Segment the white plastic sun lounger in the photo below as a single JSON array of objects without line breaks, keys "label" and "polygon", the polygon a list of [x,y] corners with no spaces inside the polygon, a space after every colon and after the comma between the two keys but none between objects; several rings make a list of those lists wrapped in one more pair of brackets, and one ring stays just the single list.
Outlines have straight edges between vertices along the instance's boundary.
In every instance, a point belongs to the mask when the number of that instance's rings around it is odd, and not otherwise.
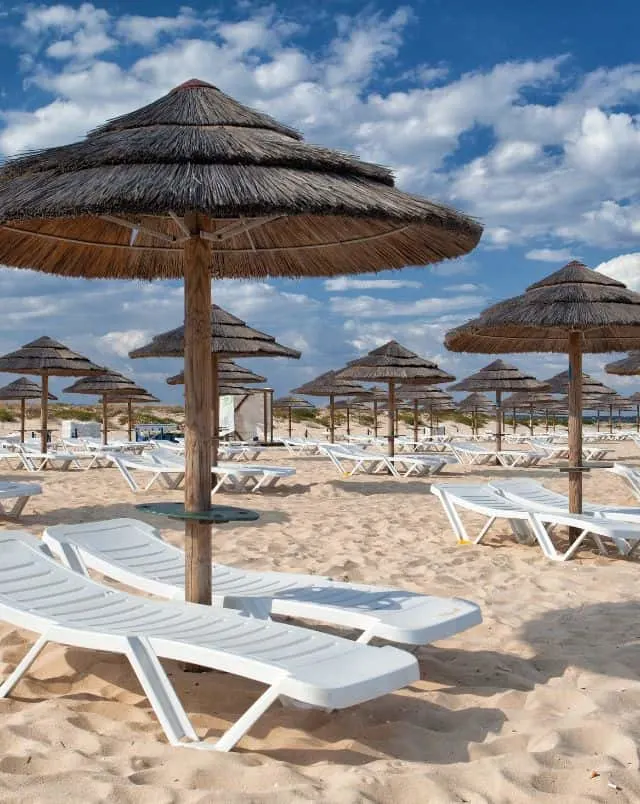
[{"label": "white plastic sun lounger", "polygon": [[[235,568],[215,563],[213,567],[212,583],[215,604],[256,612],[250,601],[257,597],[268,601],[273,614],[324,622],[333,625],[358,629],[361,633],[357,641],[367,642],[376,637],[403,644],[422,645],[454,635],[480,623],[482,619],[480,608],[469,601],[453,598],[440,598],[401,590],[333,581],[319,576],[278,572],[262,572]],[[43,539],[53,552],[72,568],[85,572],[87,567],[142,591],[163,597],[182,599],[184,595],[184,552],[164,541],[157,530],[146,523],[132,519],[115,519],[100,522],[53,526],[44,531]]]},{"label": "white plastic sun lounger", "polygon": [[640,468],[633,466],[617,462],[614,462],[613,466],[608,470],[624,478],[630,486],[633,492],[638,499],[640,499]]},{"label": "white plastic sun lounger", "polygon": [[480,465],[487,464],[496,459],[496,454],[495,450],[482,447],[472,443],[464,442],[451,442],[451,449],[461,463],[471,465]]},{"label": "white plastic sun lounger", "polygon": [[[149,490],[156,482],[162,482],[167,489],[178,489],[184,477],[184,467],[171,463],[162,463],[158,460],[151,457],[151,453],[146,453],[138,456],[113,453],[109,457],[113,465],[117,467],[132,491],[136,493]],[[144,474],[148,480],[145,485],[139,484],[136,478],[140,474]]]},{"label": "white plastic sun lounger", "polygon": [[[508,519],[518,542],[527,542],[527,536],[536,540],[546,557],[555,561],[566,561],[575,554],[586,538],[591,537],[603,555],[607,554],[603,539],[611,539],[621,554],[627,555],[636,549],[640,536],[640,527],[629,522],[611,522],[603,518],[557,511],[535,510],[513,502],[486,485],[449,484],[431,486],[429,490],[439,498],[459,543],[479,544],[497,519]],[[580,529],[579,536],[564,553],[558,551],[553,542],[548,528],[566,526]],[[471,541],[459,515],[458,508],[485,515],[487,520],[477,536]]]},{"label": "white plastic sun lounger", "polygon": [[[35,483],[0,481],[0,515],[12,518],[16,518],[20,516],[31,496],[37,495],[42,493],[42,489],[40,485]],[[2,501],[15,499],[15,503],[9,509]]]},{"label": "white plastic sun lounger", "polygon": [[297,473],[295,467],[273,466],[262,464],[232,464],[220,463],[212,469],[217,478],[211,493],[215,493],[220,489],[242,492],[254,492],[274,487],[280,479],[292,477]]},{"label": "white plastic sun lounger", "polygon": [[369,474],[390,474],[399,478],[399,474],[394,465],[388,458],[388,456],[368,451],[354,445],[344,444],[328,444],[321,447],[322,453],[328,456],[340,474],[350,476],[360,473]]},{"label": "white plastic sun lounger", "polygon": [[[234,611],[179,602],[147,599],[105,586],[62,566],[44,554],[45,546],[28,534],[5,532],[0,535],[0,618],[14,626],[36,632],[38,639],[0,687],[0,697],[7,697],[49,642],[121,654],[128,659],[171,745],[228,752],[281,695],[303,704],[331,709],[348,707],[394,691],[419,679],[418,661],[408,653],[389,646],[378,649],[324,633],[242,615]],[[268,686],[255,703],[214,743],[200,741],[161,664],[160,659],[183,661],[252,679]]]},{"label": "white plastic sun lounger", "polygon": [[[516,480],[496,480],[489,483],[492,488],[513,502],[537,510],[553,510],[565,513],[569,511],[569,500],[565,495],[551,490],[534,480],[526,479]],[[595,516],[613,520],[632,522],[640,525],[640,507],[598,505],[582,501],[583,514]]]},{"label": "white plastic sun lounger", "polygon": [[527,450],[503,450],[494,453],[500,464],[505,467],[516,468],[525,468],[537,465],[542,459],[546,457],[543,452]]}]

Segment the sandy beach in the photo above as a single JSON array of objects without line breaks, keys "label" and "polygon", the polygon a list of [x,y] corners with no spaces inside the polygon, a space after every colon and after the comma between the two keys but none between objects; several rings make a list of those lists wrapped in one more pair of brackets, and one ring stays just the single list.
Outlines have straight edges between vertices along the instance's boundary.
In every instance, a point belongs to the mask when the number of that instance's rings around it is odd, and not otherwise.
[{"label": "sandy beach", "polygon": [[[567,565],[548,562],[537,548],[518,545],[508,537],[506,526],[498,524],[484,547],[457,546],[437,499],[428,493],[429,481],[359,477],[342,479],[325,458],[293,458],[277,447],[269,451],[269,461],[296,466],[297,477],[262,495],[218,494],[216,501],[251,506],[262,515],[257,523],[220,526],[214,533],[215,557],[243,567],[312,572],[355,581],[393,585],[437,595],[466,597],[481,604],[485,623],[460,636],[418,650],[422,680],[403,691],[352,709],[331,713],[273,707],[230,755],[171,749],[124,658],[107,654],[50,645],[9,699],[0,702],[0,799],[4,802],[282,802],[448,802],[599,801],[634,802],[640,800],[637,750],[640,694],[638,561],[600,557],[588,547]],[[134,503],[160,498],[180,500],[183,492],[150,491],[134,497],[114,468],[88,471],[41,473],[44,494],[31,500],[20,526],[38,535],[47,525],[138,515]],[[168,671],[199,734],[215,737],[253,701],[261,689],[256,683],[219,673],[192,675],[170,665]],[[600,469],[585,477],[585,499],[632,505],[636,502],[622,479]],[[4,625],[0,626],[2,673],[10,671],[28,648],[32,635]],[[500,468],[470,470],[453,465],[444,477],[480,480],[508,472]],[[568,481],[555,469],[528,472],[560,491]],[[182,529],[150,516],[166,538],[180,545]],[[628,442],[617,447],[617,457],[638,463],[640,451]],[[23,471],[5,477],[25,479]],[[4,530],[17,525],[3,520]]]}]

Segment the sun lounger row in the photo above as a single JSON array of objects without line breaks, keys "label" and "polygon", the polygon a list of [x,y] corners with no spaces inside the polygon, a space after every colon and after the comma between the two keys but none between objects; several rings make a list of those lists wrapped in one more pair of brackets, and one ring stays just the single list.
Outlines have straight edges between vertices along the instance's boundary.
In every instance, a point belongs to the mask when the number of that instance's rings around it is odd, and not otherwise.
[{"label": "sun lounger row", "polygon": [[330,444],[321,446],[321,452],[328,457],[341,475],[352,476],[356,474],[386,474],[395,477],[405,477],[430,475],[438,473],[447,463],[448,459],[435,455],[421,455],[414,453],[403,453],[394,456],[390,456],[368,450],[349,444]]}]

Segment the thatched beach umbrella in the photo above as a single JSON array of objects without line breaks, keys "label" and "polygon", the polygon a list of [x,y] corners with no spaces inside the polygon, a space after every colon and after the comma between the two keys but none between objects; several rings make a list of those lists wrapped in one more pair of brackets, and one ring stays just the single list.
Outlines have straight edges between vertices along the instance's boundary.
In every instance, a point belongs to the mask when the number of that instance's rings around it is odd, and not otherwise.
[{"label": "thatched beach umbrella", "polygon": [[418,435],[418,411],[419,403],[422,402],[425,409],[428,409],[430,413],[430,430],[433,431],[433,411],[437,409],[453,408],[453,397],[448,394],[441,389],[432,387],[426,388],[407,386],[402,385],[396,389],[396,397],[404,400],[411,405],[413,414],[413,434],[415,443],[419,440]]},{"label": "thatched beach umbrella", "polygon": [[[266,382],[266,377],[260,375],[245,367],[239,365],[233,361],[220,359],[217,365],[218,370],[217,375],[219,381],[224,383],[257,384]],[[184,370],[178,374],[167,378],[166,382],[170,385],[184,385]]]},{"label": "thatched beach umbrella", "polygon": [[395,450],[395,409],[396,387],[398,383],[425,385],[437,384],[450,381],[453,377],[432,362],[422,358],[393,340],[367,353],[362,357],[349,362],[346,367],[337,373],[337,378],[370,382],[385,381],[388,386],[388,454],[393,457]]},{"label": "thatched beach umbrella", "polygon": [[[48,402],[49,396],[48,385],[50,376],[92,376],[104,373],[108,370],[99,366],[59,342],[45,336],[22,346],[20,349],[0,357],[0,371],[37,376],[41,376],[41,452],[47,453],[48,427]],[[0,227],[0,243],[2,240],[2,227]]]},{"label": "thatched beach umbrella", "polygon": [[136,394],[134,390],[130,392],[119,393],[117,397],[113,397],[108,394],[106,396],[107,402],[111,404],[121,404],[126,402],[127,406],[127,420],[128,440],[132,441],[133,437],[134,421],[134,417],[133,404],[148,404],[159,403],[160,399],[148,392],[141,394]]},{"label": "thatched beach umbrella", "polygon": [[629,397],[629,401],[635,405],[636,411],[636,431],[640,433],[640,393],[636,392]]},{"label": "thatched beach umbrella", "polygon": [[608,412],[608,429],[611,434],[613,431],[613,412],[616,408],[619,415],[622,410],[631,410],[634,406],[634,402],[622,396],[615,391],[613,394],[598,396],[590,406],[599,413],[601,411]]},{"label": "thatched beach umbrella", "polygon": [[[34,382],[26,378],[20,378],[1,388],[0,389],[0,400],[20,400],[20,441],[24,443],[25,435],[26,399],[41,399],[42,395],[42,388]],[[47,400],[54,401],[58,398],[49,392]]]},{"label": "thatched beach umbrella", "polygon": [[191,79],[156,101],[105,124],[78,143],[37,152],[9,161],[0,171],[0,263],[72,276],[151,279],[185,277],[185,362],[185,510],[195,515],[186,520],[186,600],[211,603],[211,523],[204,518],[211,506],[211,373],[210,314],[212,278],[263,278],[271,276],[327,276],[426,264],[464,255],[477,246],[482,230],[476,222],[447,208],[398,191],[388,170],[363,162],[342,153],[304,143],[299,134],[265,114],[244,106],[206,82]]},{"label": "thatched beach umbrella", "polygon": [[107,405],[108,397],[117,397],[121,394],[136,397],[144,396],[148,393],[146,389],[139,386],[133,381],[118,372],[107,370],[103,374],[93,377],[82,378],[63,390],[64,393],[100,396],[102,400],[102,433],[104,446],[108,444],[108,414]]},{"label": "thatched beach umbrella", "polygon": [[516,433],[516,411],[519,409],[528,409],[529,415],[529,429],[532,436],[534,431],[533,418],[534,410],[545,410],[544,406],[554,402],[554,397],[549,393],[521,391],[512,394],[508,397],[502,400],[502,404],[503,408],[511,408],[513,411],[513,432]]},{"label": "thatched beach umbrella", "polygon": [[480,317],[446,334],[445,345],[453,350],[489,353],[514,352],[566,352],[569,356],[569,483],[570,511],[580,513],[582,508],[582,353],[602,353],[640,348],[640,295],[629,290],[620,282],[574,261],[548,277],[530,286],[522,295],[494,305],[482,313]]},{"label": "thatched beach umbrella", "polygon": [[[236,357],[282,357],[300,359],[301,352],[278,343],[274,337],[248,326],[246,322],[215,304],[211,306],[208,330],[210,334],[210,355],[209,360],[211,379],[211,397],[214,401],[220,394],[216,391],[219,381],[234,384],[238,382],[246,382],[246,377],[251,375],[258,377],[247,369],[236,368],[245,375],[243,379],[229,374],[229,370],[223,379],[219,373],[219,362],[225,358]],[[186,324],[167,332],[154,336],[151,342],[130,352],[129,358],[138,358],[185,357],[185,372],[170,379],[169,384],[178,384],[178,377],[182,376],[183,384],[186,371]],[[212,418],[211,461],[213,466],[217,465],[219,417],[219,409],[217,404],[212,404]],[[266,393],[264,399],[264,415],[266,431]],[[226,360],[227,370],[230,362],[234,366],[232,361]],[[189,393],[185,388],[185,401]],[[264,378],[255,381],[264,382]]]},{"label": "thatched beach umbrella", "polygon": [[478,392],[471,393],[457,404],[457,410],[464,413],[468,412],[471,413],[472,423],[472,434],[478,436],[478,412],[490,413],[494,406],[490,399],[485,394]]},{"label": "thatched beach umbrella", "polygon": [[447,390],[454,391],[494,391],[496,396],[496,451],[502,451],[502,393],[506,391],[547,391],[547,386],[530,375],[525,374],[513,365],[497,359],[479,371],[452,386]]},{"label": "thatched beach umbrella", "polygon": [[273,409],[286,409],[288,413],[288,435],[290,439],[292,435],[292,409],[313,409],[313,405],[303,398],[299,396],[294,396],[292,395],[279,398],[273,401]]},{"label": "thatched beach umbrella", "polygon": [[339,379],[335,371],[330,370],[320,375],[314,379],[292,390],[293,394],[305,396],[313,396],[328,397],[330,404],[330,443],[334,443],[335,437],[335,398],[362,394],[366,395],[367,391],[359,384]]}]

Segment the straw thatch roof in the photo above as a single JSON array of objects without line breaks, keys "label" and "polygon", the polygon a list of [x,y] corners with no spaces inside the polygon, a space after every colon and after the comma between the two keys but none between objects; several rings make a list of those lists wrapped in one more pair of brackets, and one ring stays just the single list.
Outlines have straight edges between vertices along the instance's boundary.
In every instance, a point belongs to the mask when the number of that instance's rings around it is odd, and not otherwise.
[{"label": "straw thatch roof", "polygon": [[626,358],[616,361],[610,363],[605,365],[605,372],[616,375],[633,375],[640,374],[640,351],[631,351]]},{"label": "straw thatch roof", "polygon": [[136,404],[153,403],[158,403],[162,400],[148,392],[140,394],[141,393],[135,394],[133,391],[129,393],[125,392],[121,392],[113,396],[109,394],[105,394],[105,399],[112,404],[132,402]]},{"label": "straw thatch roof", "polygon": [[434,363],[420,357],[397,342],[393,340],[371,351],[367,355],[349,362],[345,368],[336,373],[338,378],[352,380],[375,381],[398,381],[422,384],[435,384],[452,381],[454,377],[441,369]]},{"label": "straw thatch roof", "polygon": [[[603,394],[610,394],[615,391],[598,380],[583,372],[582,375],[582,395],[586,397]],[[553,394],[562,394],[568,392],[570,380],[570,372],[565,370],[544,381],[549,387],[549,392]]]},{"label": "straw thatch roof", "polygon": [[466,397],[457,404],[458,410],[462,412],[483,411],[487,412],[492,410],[494,408],[494,404],[485,394],[478,392],[473,392]]},{"label": "straw thatch roof", "polygon": [[81,376],[106,373],[106,369],[94,364],[90,360],[71,350],[63,344],[48,337],[42,337],[23,346],[19,349],[0,357],[0,371],[34,375]]},{"label": "straw thatch roof", "polygon": [[636,405],[640,404],[640,392],[636,392],[634,393],[628,397],[629,401]]},{"label": "straw thatch roof", "polygon": [[[260,383],[266,382],[266,377],[260,375],[245,367],[242,367],[230,360],[226,361],[221,360],[218,364],[217,378],[219,382],[225,382],[229,384],[241,383],[245,384]],[[168,385],[184,385],[184,370],[178,374],[166,379]]]},{"label": "straw thatch roof", "polygon": [[635,402],[615,392],[608,395],[602,395],[598,397],[593,397],[591,401],[583,407],[598,410],[607,410],[611,407],[618,409],[628,409],[634,406]]},{"label": "straw thatch roof", "polygon": [[528,287],[524,294],[498,303],[487,309],[477,318],[447,333],[445,340],[446,347],[454,351],[487,353],[556,352],[567,352],[570,331],[581,333],[581,352],[586,353],[598,353],[640,348],[640,294],[628,290],[624,284],[574,261],[542,280]]},{"label": "straw thatch roof", "polygon": [[[242,320],[216,305],[212,305],[211,316],[211,351],[219,356],[276,357],[300,358],[301,352],[277,343],[275,338],[250,327]],[[154,336],[151,342],[129,353],[129,358],[174,357],[184,356],[185,330],[184,325],[170,331]]]},{"label": "straw thatch roof", "polygon": [[[243,277],[330,275],[425,264],[464,255],[475,247],[483,230],[477,222],[449,208],[396,190],[391,171],[337,151],[303,142],[299,134],[265,114],[246,107],[204,81],[191,80],[144,107],[106,123],[78,143],[27,154],[7,162],[0,173],[0,262],[72,276],[107,277],[177,277],[183,274],[184,229],[174,218],[190,212],[201,214],[210,237],[213,275]],[[244,221],[258,215],[262,220],[248,231]]]},{"label": "straw thatch roof", "polygon": [[314,407],[309,401],[298,396],[294,396],[287,396],[278,398],[273,401],[273,405],[274,409],[281,408],[288,408],[299,409],[305,408],[309,409]]},{"label": "straw thatch roof", "polygon": [[340,379],[335,371],[327,371],[316,378],[292,390],[293,394],[327,397],[328,396],[345,396],[358,395],[362,392],[365,396],[369,393],[363,388],[359,384]]},{"label": "straw thatch roof", "polygon": [[136,396],[146,395],[147,391],[120,373],[113,371],[106,371],[105,373],[94,377],[86,377],[79,380],[63,390],[64,393],[93,395],[104,396],[117,396],[121,394],[126,394]]},{"label": "straw thatch roof", "polygon": [[[41,387],[36,383],[26,378],[20,378],[0,388],[0,400],[41,399],[42,393]],[[49,400],[54,401],[58,398],[50,393],[48,395]]]},{"label": "straw thatch roof", "polygon": [[547,391],[547,384],[539,381],[532,376],[524,373],[515,366],[499,359],[486,366],[479,371],[454,385],[449,387],[449,391]]},{"label": "straw thatch roof", "polygon": [[396,389],[397,397],[405,401],[413,402],[414,400],[432,402],[448,402],[453,403],[453,397],[442,389],[433,387],[429,388],[422,388],[402,385]]},{"label": "straw thatch roof", "polygon": [[555,398],[549,393],[539,392],[519,391],[521,392],[515,392],[502,400],[502,406],[514,408],[528,407],[532,406],[538,408],[543,408],[547,405],[556,402]]}]

